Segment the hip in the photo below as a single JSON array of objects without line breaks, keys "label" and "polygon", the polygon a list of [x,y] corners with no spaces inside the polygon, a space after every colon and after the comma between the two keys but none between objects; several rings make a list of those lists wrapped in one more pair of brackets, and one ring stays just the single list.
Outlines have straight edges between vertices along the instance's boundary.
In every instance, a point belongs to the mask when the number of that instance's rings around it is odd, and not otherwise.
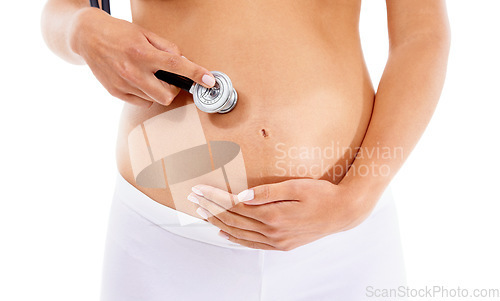
[{"label": "hip", "polygon": [[[116,180],[116,184],[113,202],[125,206],[147,220],[151,223],[168,232],[193,240],[221,247],[239,249],[254,250],[227,240],[218,235],[219,228],[200,218],[182,212],[161,204],[147,196],[118,174]],[[332,241],[338,241],[338,244],[349,245],[348,240],[352,237],[360,238],[359,235],[369,237],[381,231],[385,231],[388,229],[378,229],[368,225],[374,225],[383,218],[384,222],[393,222],[392,226],[397,230],[397,217],[395,211],[395,204],[391,187],[388,187],[383,193],[372,211],[365,221],[353,229],[329,235],[309,244],[308,248],[318,248],[317,245]],[[391,213],[389,216],[387,212]]]},{"label": "hip", "polygon": [[372,298],[366,298],[367,287],[394,288],[405,284],[405,274],[395,206],[389,189],[385,191],[371,215],[360,225],[350,230],[330,235],[290,251],[277,251],[250,249],[230,242],[218,236],[216,227],[202,220],[189,216],[157,203],[136,189],[119,175],[110,214],[103,273],[102,301],[150,300],[232,300],[236,299],[251,300],[377,300]]}]

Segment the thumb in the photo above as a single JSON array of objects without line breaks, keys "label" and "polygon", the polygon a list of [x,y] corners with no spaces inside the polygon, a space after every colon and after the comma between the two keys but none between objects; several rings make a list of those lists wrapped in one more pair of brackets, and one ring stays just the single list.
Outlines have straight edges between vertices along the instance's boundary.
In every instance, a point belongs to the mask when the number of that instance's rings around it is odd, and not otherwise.
[{"label": "thumb", "polygon": [[251,188],[253,189],[248,189],[241,192],[237,195],[238,202],[242,202],[248,205],[259,205],[278,201],[295,200],[299,200],[296,198],[295,191],[296,186],[294,180],[288,180],[282,182],[262,185]]}]

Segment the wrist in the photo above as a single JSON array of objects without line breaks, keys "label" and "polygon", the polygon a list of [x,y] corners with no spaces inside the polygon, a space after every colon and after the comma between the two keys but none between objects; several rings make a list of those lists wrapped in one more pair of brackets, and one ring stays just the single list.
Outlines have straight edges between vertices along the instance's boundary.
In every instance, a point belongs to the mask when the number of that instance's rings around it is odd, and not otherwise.
[{"label": "wrist", "polygon": [[359,225],[369,216],[385,189],[388,183],[364,177],[358,178],[352,177],[354,178],[345,178],[337,185],[343,192],[345,202],[346,222],[343,230],[349,230]]},{"label": "wrist", "polygon": [[70,24],[68,31],[68,42],[70,50],[75,54],[83,58],[85,48],[86,40],[90,37],[90,33],[92,32],[91,26],[97,23],[96,19],[102,16],[103,12],[96,8],[90,7],[86,7],[78,10],[74,15]]},{"label": "wrist", "polygon": [[392,179],[393,175],[392,173],[382,173],[378,171],[375,172],[371,171],[365,172],[366,169],[360,168],[354,163],[349,170],[340,182],[339,185],[346,187],[354,194],[355,199],[365,198],[368,195],[375,195],[379,193],[382,193],[389,184]]}]

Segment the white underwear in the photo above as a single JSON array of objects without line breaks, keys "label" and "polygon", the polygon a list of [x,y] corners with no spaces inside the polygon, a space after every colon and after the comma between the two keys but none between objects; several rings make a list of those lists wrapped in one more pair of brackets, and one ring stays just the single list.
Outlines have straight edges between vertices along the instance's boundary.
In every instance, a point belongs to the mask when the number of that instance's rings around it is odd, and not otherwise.
[{"label": "white underwear", "polygon": [[243,249],[250,249],[227,240],[218,235],[219,228],[199,218],[194,217],[161,204],[153,200],[129,183],[118,173],[116,182],[115,197],[142,216],[158,226],[172,233],[191,239],[223,247]]},{"label": "white underwear", "polygon": [[218,228],[202,220],[186,215],[186,218],[196,219],[187,225],[180,226],[178,212],[154,201],[135,188],[119,176],[111,209],[104,262],[101,301],[116,301],[214,300],[223,301],[236,300],[255,301],[281,300],[292,301],[315,301],[403,300],[395,298],[382,298],[368,297],[368,292],[374,289],[394,289],[406,283],[396,210],[389,188],[384,194],[370,216],[360,225],[350,230],[330,235],[290,251],[257,250],[237,245],[222,238],[217,235]]}]

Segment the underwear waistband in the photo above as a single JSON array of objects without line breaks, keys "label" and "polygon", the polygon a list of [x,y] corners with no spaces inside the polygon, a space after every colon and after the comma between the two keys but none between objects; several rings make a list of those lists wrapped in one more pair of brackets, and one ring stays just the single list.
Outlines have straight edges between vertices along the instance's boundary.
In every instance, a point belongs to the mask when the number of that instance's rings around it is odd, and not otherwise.
[{"label": "underwear waistband", "polygon": [[[238,249],[255,250],[227,240],[218,235],[219,228],[204,220],[170,208],[155,201],[143,193],[128,182],[118,173],[116,180],[114,196],[115,200],[122,202],[134,211],[156,225],[170,232],[183,237],[202,242],[222,247]],[[373,217],[377,211],[393,201],[392,192],[389,186],[382,195],[368,219]]]}]

